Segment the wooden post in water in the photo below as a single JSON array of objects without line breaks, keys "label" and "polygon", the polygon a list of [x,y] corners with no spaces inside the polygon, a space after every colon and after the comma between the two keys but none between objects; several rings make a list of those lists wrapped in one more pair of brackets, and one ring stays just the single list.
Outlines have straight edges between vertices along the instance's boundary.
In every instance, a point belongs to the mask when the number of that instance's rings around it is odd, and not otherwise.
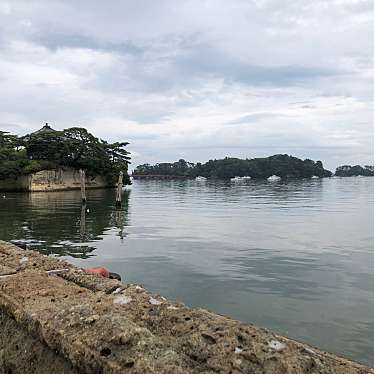
[{"label": "wooden post in water", "polygon": [[81,241],[85,241],[86,227],[86,204],[87,203],[83,202],[81,207],[81,211],[80,228],[80,237]]},{"label": "wooden post in water", "polygon": [[85,182],[86,178],[85,177],[85,171],[81,169],[80,170],[80,176],[81,188],[81,192],[82,202],[85,203],[86,203],[86,199]]},{"label": "wooden post in water", "polygon": [[121,207],[122,203],[122,196],[123,178],[123,172],[121,171],[119,175],[117,187],[116,200],[116,205],[117,207]]}]

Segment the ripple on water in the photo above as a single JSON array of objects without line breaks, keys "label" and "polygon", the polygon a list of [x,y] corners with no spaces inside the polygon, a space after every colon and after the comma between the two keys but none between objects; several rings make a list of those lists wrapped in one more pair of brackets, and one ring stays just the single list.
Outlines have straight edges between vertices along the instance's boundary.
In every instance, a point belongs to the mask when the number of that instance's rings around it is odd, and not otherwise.
[{"label": "ripple on water", "polygon": [[372,351],[373,342],[374,284],[372,265],[374,261],[372,219],[374,215],[374,178],[334,178],[328,179],[292,181],[273,184],[252,180],[245,183],[180,181],[135,181],[131,189],[124,191],[124,203],[121,210],[115,209],[115,190],[88,190],[89,215],[81,206],[79,191],[32,194],[11,193],[0,201],[0,237],[5,240],[22,239],[28,241],[28,245],[45,253],[66,257],[80,266],[103,265],[120,274],[128,282],[139,283],[166,296],[179,299],[192,306],[202,306],[242,320],[255,323],[374,366]]}]

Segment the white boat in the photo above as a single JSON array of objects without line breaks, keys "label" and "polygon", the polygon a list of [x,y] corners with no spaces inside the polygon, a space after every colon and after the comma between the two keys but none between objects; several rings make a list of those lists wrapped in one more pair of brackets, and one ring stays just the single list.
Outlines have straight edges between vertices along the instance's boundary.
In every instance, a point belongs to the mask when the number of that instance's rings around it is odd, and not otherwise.
[{"label": "white boat", "polygon": [[242,177],[236,176],[234,178],[230,178],[230,181],[234,182],[238,182],[242,180]]},{"label": "white boat", "polygon": [[235,177],[230,179],[231,181],[235,182],[249,180],[252,178],[250,176],[246,176],[240,177],[241,176],[237,176]]},{"label": "white boat", "polygon": [[319,179],[319,176],[314,175],[310,178],[313,179]]},{"label": "white boat", "polygon": [[281,179],[281,177],[276,175],[273,175],[267,178],[267,180],[271,182],[280,181]]},{"label": "white boat", "polygon": [[205,181],[208,179],[202,176],[198,176],[194,179],[197,181]]}]

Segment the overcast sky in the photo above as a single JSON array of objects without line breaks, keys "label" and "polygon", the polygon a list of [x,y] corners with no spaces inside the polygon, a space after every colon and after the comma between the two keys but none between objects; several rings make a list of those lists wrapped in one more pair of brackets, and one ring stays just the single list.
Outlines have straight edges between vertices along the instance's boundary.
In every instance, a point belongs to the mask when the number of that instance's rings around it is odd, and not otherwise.
[{"label": "overcast sky", "polygon": [[182,158],[192,161],[204,161],[225,156],[248,157],[266,156],[277,153],[287,153],[304,158],[320,159],[331,169],[342,163],[374,164],[374,0],[352,0],[139,0],[135,1],[71,0],[0,0],[0,129],[22,134],[35,130],[48,121],[56,129],[82,125],[103,139],[129,141],[134,163],[173,161]]}]

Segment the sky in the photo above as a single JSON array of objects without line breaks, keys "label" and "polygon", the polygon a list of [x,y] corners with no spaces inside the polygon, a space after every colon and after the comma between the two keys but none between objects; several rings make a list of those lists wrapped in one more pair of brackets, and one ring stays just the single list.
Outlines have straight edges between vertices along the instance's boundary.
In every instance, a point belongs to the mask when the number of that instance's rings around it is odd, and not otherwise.
[{"label": "sky", "polygon": [[161,0],[113,1],[91,0],[0,0],[0,129],[21,135],[39,129],[46,121],[56,129],[82,125],[99,137],[111,141],[129,141],[133,167],[141,163],[170,162],[183,158],[193,162],[225,157],[261,157],[281,153],[323,161],[325,166],[332,169],[341,164],[374,164],[374,0],[368,0]]}]

